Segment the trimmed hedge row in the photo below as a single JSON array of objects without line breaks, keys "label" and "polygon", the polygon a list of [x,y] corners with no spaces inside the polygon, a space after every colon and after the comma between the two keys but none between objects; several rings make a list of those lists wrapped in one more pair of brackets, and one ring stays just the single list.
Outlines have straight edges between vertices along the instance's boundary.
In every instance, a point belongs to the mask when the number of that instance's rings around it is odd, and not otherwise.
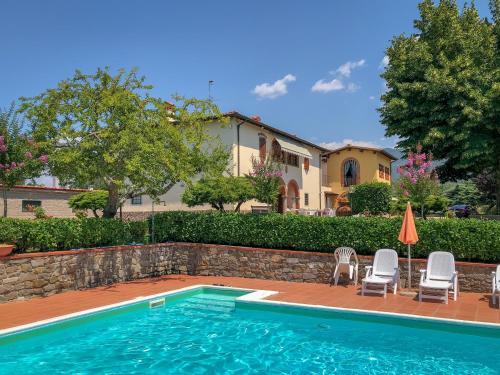
[{"label": "trimmed hedge row", "polygon": [[86,219],[69,219],[55,218],[39,220],[4,218],[0,218],[0,243],[16,243],[16,252],[48,251],[118,245],[133,243],[142,243],[146,241],[148,229],[147,222],[130,222],[113,219],[90,218]]},{"label": "trimmed hedge row", "polygon": [[[406,256],[406,245],[401,244],[397,239],[402,222],[401,218],[368,217],[364,218],[352,217],[348,218],[299,216],[274,214],[264,215],[243,214],[197,213],[176,211],[155,214],[155,237],[158,242],[173,241],[211,243],[268,248],[291,249],[307,251],[332,252],[339,246],[349,246],[355,248],[358,254],[373,254],[378,248],[395,248],[401,256]],[[457,260],[489,262],[500,262],[500,221],[484,221],[472,219],[443,219],[441,220],[417,220],[416,225],[420,240],[416,245],[412,246],[412,256],[426,258],[431,251],[444,250],[453,252]]]}]

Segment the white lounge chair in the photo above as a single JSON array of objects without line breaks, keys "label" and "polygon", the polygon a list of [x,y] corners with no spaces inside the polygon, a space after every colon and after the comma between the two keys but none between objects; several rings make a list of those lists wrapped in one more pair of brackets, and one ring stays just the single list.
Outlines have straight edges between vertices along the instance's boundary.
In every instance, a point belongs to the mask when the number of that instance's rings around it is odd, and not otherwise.
[{"label": "white lounge chair", "polygon": [[[438,251],[436,252],[432,252],[429,256],[426,270],[420,270],[421,276],[419,290],[419,301],[422,301],[422,298],[444,300],[446,304],[448,303],[449,293],[450,289],[452,291],[454,301],[457,301],[458,291],[458,274],[455,269],[454,255],[449,252]],[[433,293],[428,294],[429,290]]]},{"label": "white lounge chair", "polygon": [[[351,280],[354,278],[355,285],[357,286],[359,262],[355,250],[349,247],[340,247],[335,250],[334,255],[336,261],[336,265],[334,273],[335,287],[338,283],[338,280],[341,273],[348,273]],[[351,257],[354,257],[354,262],[351,262]]]},{"label": "white lounge chair", "polygon": [[[366,266],[366,276],[362,281],[362,288],[361,293],[363,296],[367,292],[382,294],[386,299],[388,284],[392,287],[394,295],[396,294],[398,285],[400,283],[400,279],[398,263],[398,255],[396,251],[392,249],[379,249],[375,254],[373,266]],[[370,285],[375,285],[382,288],[370,289],[367,287]]]},{"label": "white lounge chair", "polygon": [[[492,272],[492,301],[493,305],[495,305],[497,300],[497,295],[499,295],[500,297],[500,265],[497,265],[496,272]],[[500,299],[499,297],[498,307],[500,308]]]}]

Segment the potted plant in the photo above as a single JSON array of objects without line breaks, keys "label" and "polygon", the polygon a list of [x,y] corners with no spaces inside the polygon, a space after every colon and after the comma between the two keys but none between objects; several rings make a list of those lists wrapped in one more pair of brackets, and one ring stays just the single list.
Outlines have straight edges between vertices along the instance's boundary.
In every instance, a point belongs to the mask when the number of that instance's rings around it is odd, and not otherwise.
[{"label": "potted plant", "polygon": [[4,257],[10,255],[15,247],[17,240],[21,238],[21,231],[18,225],[14,223],[6,223],[8,222],[0,222],[0,257]]},{"label": "potted plant", "polygon": [[10,255],[15,246],[15,244],[12,244],[0,243],[0,257],[4,257]]}]

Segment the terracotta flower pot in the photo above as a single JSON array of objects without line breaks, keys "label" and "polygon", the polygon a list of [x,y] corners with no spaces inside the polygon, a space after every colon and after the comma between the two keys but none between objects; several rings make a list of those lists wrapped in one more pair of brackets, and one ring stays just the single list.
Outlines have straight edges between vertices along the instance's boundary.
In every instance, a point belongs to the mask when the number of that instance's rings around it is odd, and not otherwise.
[{"label": "terracotta flower pot", "polygon": [[10,255],[15,245],[11,244],[0,244],[0,257],[4,257]]}]

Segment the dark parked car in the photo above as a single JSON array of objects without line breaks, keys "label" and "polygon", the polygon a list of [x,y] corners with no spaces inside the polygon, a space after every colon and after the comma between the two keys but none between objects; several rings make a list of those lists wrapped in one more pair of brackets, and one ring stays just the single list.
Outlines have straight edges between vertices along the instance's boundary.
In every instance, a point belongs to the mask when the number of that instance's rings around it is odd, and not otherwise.
[{"label": "dark parked car", "polygon": [[454,212],[457,218],[466,218],[470,217],[471,214],[477,214],[477,211],[472,207],[468,205],[464,204],[458,204],[450,207],[449,206],[449,210]]}]

